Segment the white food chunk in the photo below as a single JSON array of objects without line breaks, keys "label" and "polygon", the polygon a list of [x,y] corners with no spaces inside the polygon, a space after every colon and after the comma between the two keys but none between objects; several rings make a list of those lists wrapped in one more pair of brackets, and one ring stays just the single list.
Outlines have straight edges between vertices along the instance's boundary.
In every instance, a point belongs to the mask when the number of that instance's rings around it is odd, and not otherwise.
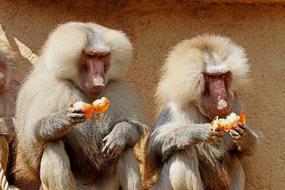
[{"label": "white food chunk", "polygon": [[77,102],[76,101],[73,105],[73,108],[78,109],[83,109],[86,105],[87,104],[81,101]]},{"label": "white food chunk", "polygon": [[228,116],[227,117],[228,124],[231,124],[240,119],[239,115],[235,114],[236,113],[232,113]]},{"label": "white food chunk", "polygon": [[226,119],[221,118],[220,120],[217,116],[214,120],[213,119],[212,125],[211,125],[213,129],[215,129],[220,126],[226,127],[231,124],[232,124],[236,121],[240,119],[240,116],[234,113],[230,113],[232,114],[228,115]]},{"label": "white food chunk", "polygon": [[101,99],[98,99],[94,101],[93,104],[97,105],[98,104],[103,104],[105,102]]}]

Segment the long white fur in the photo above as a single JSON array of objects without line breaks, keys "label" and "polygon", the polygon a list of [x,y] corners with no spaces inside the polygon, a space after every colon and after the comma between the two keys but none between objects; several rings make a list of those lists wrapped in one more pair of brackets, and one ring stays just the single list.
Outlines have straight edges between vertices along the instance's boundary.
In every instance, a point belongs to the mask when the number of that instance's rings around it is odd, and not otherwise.
[{"label": "long white fur", "polygon": [[[230,93],[241,89],[248,81],[249,66],[247,63],[248,59],[243,49],[228,38],[220,36],[206,34],[178,43],[167,56],[165,64],[162,69],[161,75],[161,79],[158,85],[156,95],[158,105],[160,112],[168,107],[171,117],[171,121],[156,128],[153,132],[159,134],[154,138],[154,143],[158,144],[164,141],[164,137],[173,135],[172,134],[184,127],[194,127],[193,124],[204,125],[209,125],[208,121],[199,107],[204,86],[203,72],[210,73],[223,73],[231,71],[232,75],[232,81]],[[197,155],[194,146],[188,149],[177,152],[164,163],[158,180],[152,188],[152,190],[173,189],[181,189],[202,190],[204,185],[199,174]],[[244,189],[245,176],[239,160],[236,160],[234,171],[231,175],[233,182],[230,188],[233,190],[240,190]],[[180,143],[184,144],[183,141],[187,141],[186,137],[179,138]]]},{"label": "long white fur", "polygon": [[198,36],[189,40],[185,40],[177,44],[168,55],[161,72],[161,79],[158,85],[156,96],[159,104],[164,107],[170,102],[175,102],[181,106],[199,98],[200,94],[203,90],[203,72],[207,72],[211,73],[216,71],[223,72],[232,71],[232,81],[231,90],[240,90],[248,81],[249,65],[247,64],[248,60],[246,55],[243,49],[228,38],[216,35],[209,35],[205,34],[205,35]]},{"label": "long white fur", "polygon": [[[119,31],[110,29],[100,25],[92,23],[69,22],[65,24],[58,26],[54,31],[49,37],[42,51],[42,55],[40,59],[41,64],[46,64],[49,69],[50,67],[50,72],[53,72],[55,76],[60,78],[67,79],[75,80],[75,82],[79,82],[73,77],[77,75],[77,69],[76,64],[77,64],[84,46],[87,42],[87,33],[92,29],[96,35],[102,36],[93,38],[100,44],[100,50],[110,50],[111,54],[111,59],[110,61],[111,65],[117,65],[110,68],[107,74],[107,78],[110,80],[118,79],[124,76],[128,69],[133,57],[132,52],[133,48],[132,45],[124,33]],[[70,64],[75,65],[71,68]]]},{"label": "long white fur", "polygon": [[[52,32],[42,50],[41,56],[38,64],[35,65],[34,69],[20,90],[17,102],[16,119],[17,122],[16,131],[18,139],[16,164],[15,168],[16,178],[20,180],[25,179],[33,181],[39,180],[37,174],[32,173],[31,168],[39,168],[42,152],[45,147],[45,143],[38,140],[35,133],[35,127],[40,119],[48,116],[53,113],[55,107],[62,108],[67,106],[66,99],[78,99],[82,98],[82,93],[77,89],[73,87],[76,86],[68,81],[72,81],[76,84],[79,84],[78,73],[78,62],[81,53],[84,49],[87,42],[87,33],[91,31],[99,35],[93,39],[100,44],[100,50],[110,50],[111,56],[111,67],[107,74],[108,80],[115,80],[123,77],[132,61],[132,45],[124,33],[119,31],[114,30],[92,23],[70,22],[59,26]],[[119,104],[126,104],[120,100],[121,96],[116,98],[119,89],[125,93],[124,97],[127,97],[133,100],[132,94],[118,83],[110,83],[107,87],[111,93],[105,96],[115,96],[113,100]],[[140,181],[140,179],[135,178],[124,180],[131,184],[135,180]],[[130,167],[133,172],[140,173],[134,168]],[[133,111],[133,108],[130,108],[124,112]],[[116,178],[114,184],[119,185]],[[106,185],[109,182],[107,176]],[[132,112],[135,115],[143,116]],[[43,175],[42,173],[42,177],[50,177]]]}]

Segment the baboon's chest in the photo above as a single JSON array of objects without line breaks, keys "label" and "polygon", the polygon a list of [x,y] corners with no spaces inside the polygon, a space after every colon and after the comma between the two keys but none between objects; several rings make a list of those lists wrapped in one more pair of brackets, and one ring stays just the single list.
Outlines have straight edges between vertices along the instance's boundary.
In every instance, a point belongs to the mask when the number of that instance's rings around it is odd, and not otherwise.
[{"label": "baboon's chest", "polygon": [[[122,120],[122,115],[118,109],[116,109],[117,103],[112,97],[104,94],[101,95],[108,97],[111,102],[109,109],[105,113],[98,115],[96,115],[96,119],[89,119],[85,122],[76,126],[71,128],[64,139],[67,152],[70,159],[71,166],[73,170],[87,174],[89,173],[93,175],[109,170],[113,165],[114,161],[103,155],[102,150],[104,146],[103,140],[112,130],[115,125]],[[87,98],[85,95],[78,93],[79,95],[70,98],[70,100],[77,101],[91,102],[95,100]],[[104,91],[108,91],[107,87]]]},{"label": "baboon's chest", "polygon": [[86,173],[89,171],[96,175],[96,171],[98,173],[105,169],[109,167],[112,160],[110,160],[103,155],[102,150],[104,145],[103,138],[110,133],[113,128],[115,124],[116,118],[112,116],[108,116],[107,114],[101,116],[100,120],[89,120],[84,123],[74,127],[70,130],[65,139],[66,148],[70,158],[71,166],[74,170],[83,171]]}]

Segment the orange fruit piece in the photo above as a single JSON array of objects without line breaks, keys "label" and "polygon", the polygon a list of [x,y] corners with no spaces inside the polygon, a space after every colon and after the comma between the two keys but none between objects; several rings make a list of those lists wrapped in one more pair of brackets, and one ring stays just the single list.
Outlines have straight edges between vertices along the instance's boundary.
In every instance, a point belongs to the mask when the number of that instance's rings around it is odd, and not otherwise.
[{"label": "orange fruit piece", "polygon": [[243,125],[247,124],[246,123],[246,116],[244,111],[241,111],[240,114],[240,120]]},{"label": "orange fruit piece", "polygon": [[100,99],[95,100],[92,104],[93,108],[93,112],[97,113],[97,114],[106,112],[108,109],[110,105],[110,103],[109,99],[105,98],[107,97],[103,97]]},{"label": "orange fruit piece", "polygon": [[245,111],[244,113],[243,111],[239,113],[241,114],[239,115],[232,113],[226,117],[226,119],[221,118],[220,120],[217,116],[211,123],[211,126],[213,129],[218,128],[222,128],[226,131],[230,131],[231,130],[236,126],[240,124],[241,124],[245,125],[246,121]]},{"label": "orange fruit piece", "polygon": [[246,119],[245,112],[243,111],[241,111],[239,117],[239,119],[237,119],[233,122],[228,124],[226,128],[228,129],[226,130],[230,130],[234,128],[233,127],[238,125],[241,124],[242,124],[244,127],[246,123]]},{"label": "orange fruit piece", "polygon": [[97,113],[98,114],[103,113],[107,111],[110,105],[110,101],[105,97],[100,98],[102,99],[98,99],[96,100],[91,104],[80,101],[79,102],[71,103],[68,105],[70,106],[77,109],[80,109],[81,113],[85,114],[86,118],[89,119],[93,119],[91,118],[97,119],[101,119],[99,118],[94,118],[93,116],[93,112]]},{"label": "orange fruit piece", "polygon": [[85,113],[86,118],[91,119],[93,115],[93,106],[90,104],[86,104],[81,110],[84,115]]},{"label": "orange fruit piece", "polygon": [[90,104],[82,102],[76,102],[72,104],[72,107],[75,108],[80,109],[83,114],[85,114],[86,118],[90,119],[91,117],[92,119],[93,113],[92,115],[93,110],[93,106]]}]

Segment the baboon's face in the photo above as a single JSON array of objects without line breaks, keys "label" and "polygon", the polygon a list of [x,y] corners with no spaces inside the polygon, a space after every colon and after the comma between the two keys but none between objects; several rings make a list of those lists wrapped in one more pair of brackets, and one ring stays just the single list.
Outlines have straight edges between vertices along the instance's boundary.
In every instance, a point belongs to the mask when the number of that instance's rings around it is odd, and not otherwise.
[{"label": "baboon's face", "polygon": [[110,64],[110,52],[103,52],[97,51],[92,49],[92,50],[85,51],[85,49],[82,53],[79,68],[80,87],[87,96],[91,98],[97,98],[99,94],[103,91],[107,81],[106,80],[106,73],[109,69],[111,65]]},{"label": "baboon's face", "polygon": [[211,119],[212,119],[216,116],[223,117],[227,116],[231,110],[234,102],[234,97],[232,92],[230,92],[230,87],[232,79],[231,74],[231,72],[227,72],[225,73],[205,73],[203,74],[205,83],[204,86],[204,90],[202,93],[201,101],[202,105],[201,106],[207,116]]}]

